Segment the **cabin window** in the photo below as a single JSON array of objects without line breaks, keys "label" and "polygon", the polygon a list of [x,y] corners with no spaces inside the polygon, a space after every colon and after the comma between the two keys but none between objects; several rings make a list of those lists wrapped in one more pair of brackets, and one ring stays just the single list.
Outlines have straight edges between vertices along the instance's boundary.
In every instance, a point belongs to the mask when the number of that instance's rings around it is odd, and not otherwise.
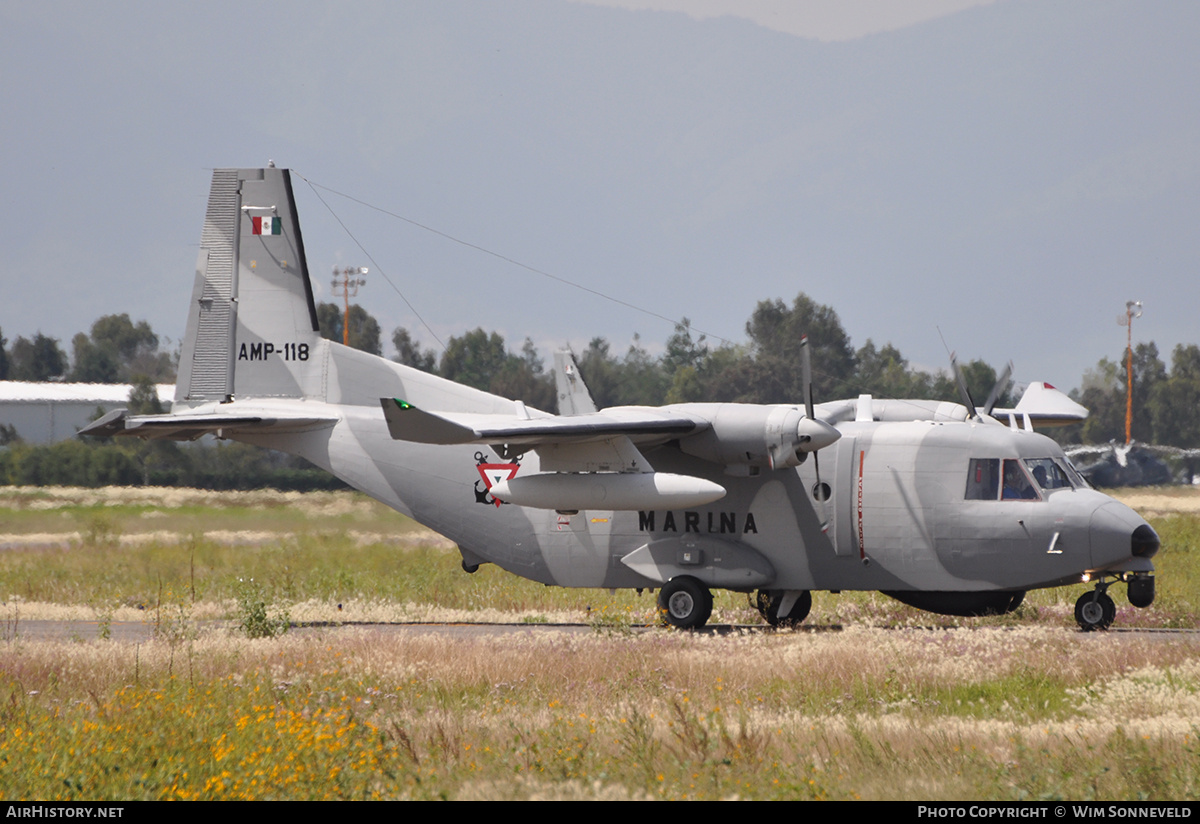
[{"label": "cabin window", "polygon": [[970,463],[965,496],[966,500],[996,500],[998,496],[999,484],[1000,463],[999,459],[972,459]]},{"label": "cabin window", "polygon": [[1037,500],[1039,495],[1031,480],[1022,467],[1021,461],[1014,459],[1005,459],[1004,464],[1002,499],[1007,500]]},{"label": "cabin window", "polygon": [[1054,460],[1050,458],[1040,458],[1038,459],[1025,459],[1024,463],[1037,484],[1043,491],[1049,491],[1072,487],[1072,482],[1065,469]]}]

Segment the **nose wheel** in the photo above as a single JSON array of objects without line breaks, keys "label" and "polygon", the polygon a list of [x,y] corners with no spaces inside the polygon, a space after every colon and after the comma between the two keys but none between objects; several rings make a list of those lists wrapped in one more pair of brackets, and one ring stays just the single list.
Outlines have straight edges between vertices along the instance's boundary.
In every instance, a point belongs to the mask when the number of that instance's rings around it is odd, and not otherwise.
[{"label": "nose wheel", "polygon": [[1111,626],[1115,618],[1116,607],[1112,599],[1101,589],[1097,588],[1091,592],[1086,593],[1077,600],[1075,607],[1075,618],[1082,631],[1106,630]]}]

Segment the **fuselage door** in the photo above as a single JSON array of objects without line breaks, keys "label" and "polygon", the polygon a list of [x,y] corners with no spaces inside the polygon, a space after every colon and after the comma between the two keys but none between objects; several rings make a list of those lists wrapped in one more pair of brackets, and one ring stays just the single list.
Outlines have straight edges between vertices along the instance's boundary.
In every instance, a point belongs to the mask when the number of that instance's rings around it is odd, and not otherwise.
[{"label": "fuselage door", "polygon": [[830,539],[838,556],[858,556],[857,526],[859,519],[859,475],[860,461],[857,445],[857,439],[854,435],[844,434],[834,446],[836,453],[834,477],[831,481],[832,497],[826,504],[830,522]]}]

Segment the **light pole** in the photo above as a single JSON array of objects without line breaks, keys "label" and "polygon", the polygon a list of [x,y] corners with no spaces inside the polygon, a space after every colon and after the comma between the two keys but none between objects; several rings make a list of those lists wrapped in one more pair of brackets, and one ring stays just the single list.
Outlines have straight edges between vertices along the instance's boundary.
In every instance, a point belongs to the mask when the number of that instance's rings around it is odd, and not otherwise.
[{"label": "light pole", "polygon": [[365,277],[361,277],[369,272],[367,267],[347,267],[339,268],[335,266],[333,270],[333,277],[332,285],[335,291],[340,288],[343,292],[344,304],[343,341],[344,345],[349,346],[349,298],[357,296],[358,287],[365,285]]},{"label": "light pole", "polygon": [[1128,447],[1131,440],[1132,394],[1132,320],[1142,315],[1142,301],[1127,301],[1125,314],[1118,319],[1118,323],[1127,327],[1127,397],[1125,427],[1125,443]]}]

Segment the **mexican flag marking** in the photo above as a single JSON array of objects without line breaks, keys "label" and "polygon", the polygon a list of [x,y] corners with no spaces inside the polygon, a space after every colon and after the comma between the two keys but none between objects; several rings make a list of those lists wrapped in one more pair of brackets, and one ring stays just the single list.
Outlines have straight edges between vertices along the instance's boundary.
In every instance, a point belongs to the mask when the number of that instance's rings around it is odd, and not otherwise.
[{"label": "mexican flag marking", "polygon": [[281,218],[277,216],[273,217],[269,216],[263,217],[256,216],[252,218],[252,230],[254,235],[281,235]]}]

